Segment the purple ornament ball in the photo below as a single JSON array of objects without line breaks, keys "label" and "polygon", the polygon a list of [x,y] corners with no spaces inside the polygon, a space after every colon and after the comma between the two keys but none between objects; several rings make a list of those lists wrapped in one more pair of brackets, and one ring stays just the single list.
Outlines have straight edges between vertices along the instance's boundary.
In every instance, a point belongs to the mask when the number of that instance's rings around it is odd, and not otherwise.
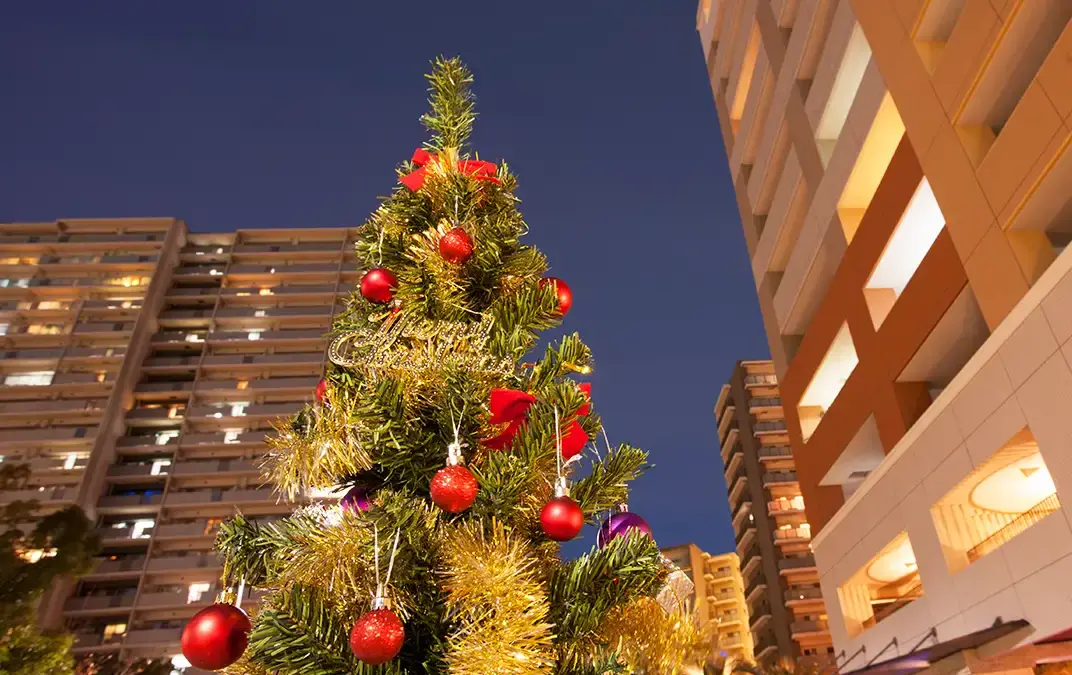
[{"label": "purple ornament ball", "polygon": [[631,530],[637,530],[650,537],[653,536],[650,526],[642,517],[635,513],[626,511],[613,514],[604,521],[600,528],[597,539],[598,546],[602,547],[617,537],[624,536]]},{"label": "purple ornament ball", "polygon": [[371,503],[368,488],[364,486],[359,485],[350,489],[340,501],[340,505],[344,512],[355,513],[359,513],[367,510],[371,507]]}]

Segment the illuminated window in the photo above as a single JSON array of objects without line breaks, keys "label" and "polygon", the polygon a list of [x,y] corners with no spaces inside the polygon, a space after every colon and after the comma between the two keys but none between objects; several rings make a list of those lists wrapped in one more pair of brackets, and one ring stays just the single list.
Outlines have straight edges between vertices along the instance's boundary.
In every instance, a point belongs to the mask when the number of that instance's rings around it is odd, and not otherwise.
[{"label": "illuminated window", "polygon": [[107,374],[106,371],[98,371],[96,374],[96,380],[99,384],[105,382]]},{"label": "illuminated window", "polygon": [[67,304],[57,301],[42,301],[38,303],[36,309],[45,310],[58,310],[67,309]]},{"label": "illuminated window", "polygon": [[834,401],[858,363],[858,358],[848,325],[843,323],[798,404],[798,411],[803,439],[807,441],[819,423],[826,411]]},{"label": "illuminated window", "polygon": [[259,295],[263,296],[267,296],[275,294],[271,288],[261,288],[259,291]]},{"label": "illuminated window", "polygon": [[154,441],[156,445],[166,445],[179,436],[179,430],[167,430],[156,433]]},{"label": "illuminated window", "polygon": [[874,326],[879,327],[931,248],[945,224],[944,217],[926,178],[924,178],[908,204],[864,288],[864,293]]},{"label": "illuminated window", "polygon": [[224,253],[224,249],[222,247],[218,247],[215,252],[218,254],[222,254]]},{"label": "illuminated window", "polygon": [[211,587],[209,583],[191,583],[188,589],[187,604],[192,604],[200,601],[203,595],[209,591]]},{"label": "illuminated window", "polygon": [[218,276],[222,274],[223,273],[218,270],[219,269],[213,268],[209,270],[209,274],[213,276]]},{"label": "illuminated window", "polygon": [[231,406],[231,416],[238,417],[245,416],[245,411],[249,404],[250,403],[236,403]]},{"label": "illuminated window", "polygon": [[228,444],[239,443],[242,430],[228,430],[224,432],[224,443]]},{"label": "illuminated window", "polygon": [[51,384],[55,373],[54,371],[35,371],[9,375],[4,378],[4,384],[10,386],[47,386]]},{"label": "illuminated window", "polygon": [[196,333],[188,333],[185,337],[185,342],[198,343],[205,342],[202,336]]},{"label": "illuminated window", "polygon": [[76,453],[68,453],[65,459],[63,466],[64,470],[70,470],[74,468],[76,464],[78,457]]},{"label": "illuminated window", "polygon": [[7,335],[10,324],[6,323],[0,323],[0,335]]},{"label": "illuminated window", "polygon": [[105,626],[103,634],[103,640],[108,641],[123,635],[127,632],[127,623],[115,623],[113,624],[109,624]]},{"label": "illuminated window", "polygon": [[263,331],[252,331],[248,333],[248,340],[253,341],[259,340]]},{"label": "illuminated window", "polygon": [[824,166],[828,163],[834,147],[844,126],[871,57],[871,50],[858,23],[854,28],[835,78],[826,107],[816,129],[816,140]]},{"label": "illuminated window", "polygon": [[904,124],[890,95],[886,94],[877,112],[837,204],[837,210],[846,240],[851,242],[867,209],[871,202],[905,132]]},{"label": "illuminated window", "polygon": [[743,113],[754,72],[759,50],[760,40],[758,25],[753,23],[749,36],[734,93],[730,104],[729,115],[733,133],[737,133]]},{"label": "illuminated window", "polygon": [[924,595],[913,548],[906,533],[902,532],[837,589],[848,634],[854,637]]},{"label": "illuminated window", "polygon": [[25,332],[28,334],[41,335],[52,335],[59,334],[63,331],[62,326],[51,324],[38,324],[37,323],[28,325]]},{"label": "illuminated window", "polygon": [[160,459],[154,461],[151,468],[151,475],[160,475],[167,474],[166,468],[172,465],[172,460],[168,459]]},{"label": "illuminated window", "polygon": [[30,279],[26,278],[12,279],[8,279],[0,279],[0,288],[9,287],[18,287],[25,288],[29,286]]},{"label": "illuminated window", "polygon": [[270,274],[274,274],[276,273],[276,269],[275,267],[271,267],[269,271]]},{"label": "illuminated window", "polygon": [[248,388],[248,384],[249,384],[247,380],[238,380],[236,385],[236,389],[243,390]]},{"label": "illuminated window", "polygon": [[150,537],[149,531],[155,527],[155,520],[145,519],[143,520],[136,520],[131,529],[131,539],[144,539]]},{"label": "illuminated window", "polygon": [[182,404],[175,404],[168,407],[168,419],[176,419],[181,417],[183,412],[186,406]]},{"label": "illuminated window", "polygon": [[255,317],[262,317],[266,316],[266,314],[265,310],[261,309],[260,310],[256,310],[254,314]]}]

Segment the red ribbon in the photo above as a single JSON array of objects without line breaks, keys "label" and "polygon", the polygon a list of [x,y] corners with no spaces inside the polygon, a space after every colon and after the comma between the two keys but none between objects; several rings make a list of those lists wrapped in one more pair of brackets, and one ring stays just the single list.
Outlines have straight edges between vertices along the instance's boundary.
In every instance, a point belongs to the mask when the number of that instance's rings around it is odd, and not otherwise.
[{"label": "red ribbon", "polygon": [[[535,396],[522,391],[506,389],[494,389],[491,393],[489,405],[491,411],[490,424],[507,424],[505,429],[493,438],[484,440],[482,445],[497,450],[504,450],[511,446],[516,435],[526,422],[528,410],[536,400]],[[588,436],[578,420],[573,419],[563,432],[561,441],[563,457],[567,460],[579,454],[588,442]],[[591,394],[591,383],[583,383],[577,386],[590,402]],[[579,417],[587,415],[590,410],[590,403],[584,403],[574,414]]]},{"label": "red ribbon", "polygon": [[[418,148],[414,153],[411,161],[419,167],[412,172],[401,178],[400,182],[413,192],[419,191],[425,182],[427,171],[427,166],[436,156],[429,153],[423,149]],[[493,163],[477,160],[458,160],[458,170],[462,173],[478,180],[485,180],[496,184],[500,184],[497,174],[497,166]]]}]

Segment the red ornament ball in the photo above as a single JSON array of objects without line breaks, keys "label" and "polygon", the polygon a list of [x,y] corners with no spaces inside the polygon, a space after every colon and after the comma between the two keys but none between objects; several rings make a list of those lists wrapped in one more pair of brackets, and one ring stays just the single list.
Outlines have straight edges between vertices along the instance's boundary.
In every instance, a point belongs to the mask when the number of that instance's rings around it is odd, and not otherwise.
[{"label": "red ornament ball", "polygon": [[560,315],[564,316],[571,310],[573,299],[572,291],[564,281],[555,277],[544,277],[539,284],[542,286],[553,285],[557,294],[558,306]]},{"label": "red ornament ball", "polygon": [[459,513],[469,508],[475,501],[478,490],[478,482],[469,469],[460,465],[454,465],[440,469],[433,478],[430,485],[431,499],[435,504],[448,513]]},{"label": "red ornament ball", "polygon": [[552,540],[562,542],[571,540],[579,534],[584,524],[584,515],[579,505],[568,496],[555,497],[543,507],[540,517],[541,527],[546,536]]},{"label": "red ornament ball", "polygon": [[404,626],[396,614],[389,609],[384,608],[371,611],[363,615],[353,627],[350,638],[350,645],[354,654],[360,661],[373,666],[386,663],[395,658],[402,648],[405,636]]},{"label": "red ornament ball", "polygon": [[451,264],[462,265],[470,258],[473,252],[473,244],[471,239],[462,227],[455,227],[441,237],[438,246],[442,258]]},{"label": "red ornament ball", "polygon": [[183,654],[190,664],[199,669],[213,671],[221,669],[237,661],[247,647],[251,624],[246,614],[238,608],[229,604],[217,603],[198,612],[184,627],[181,637],[181,648]]},{"label": "red ornament ball", "polygon": [[394,297],[394,291],[397,286],[397,277],[387,269],[377,267],[370,270],[362,277],[360,288],[363,297],[372,302],[382,304],[389,302]]},{"label": "red ornament ball", "polygon": [[314,393],[314,396],[317,403],[323,403],[325,399],[329,385],[326,379],[321,379],[316,386]]}]

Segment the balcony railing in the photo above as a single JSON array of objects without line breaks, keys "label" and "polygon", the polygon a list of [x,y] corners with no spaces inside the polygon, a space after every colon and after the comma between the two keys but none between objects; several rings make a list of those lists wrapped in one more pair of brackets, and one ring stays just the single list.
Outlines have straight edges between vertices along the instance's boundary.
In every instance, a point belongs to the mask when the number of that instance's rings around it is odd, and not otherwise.
[{"label": "balcony railing", "polygon": [[823,599],[821,588],[805,587],[800,588],[791,588],[785,592],[784,597],[786,602],[797,602],[807,600]]},{"label": "balcony railing", "polygon": [[769,472],[764,474],[763,479],[764,486],[765,485],[784,483],[793,483],[798,481],[796,472]]},{"label": "balcony railing", "polygon": [[794,621],[791,625],[791,632],[794,634],[815,633],[826,632],[829,630],[827,621],[819,620],[806,620],[802,621]]},{"label": "balcony railing", "polygon": [[967,551],[967,556],[970,562],[974,562],[991,551],[995,550],[1050,514],[1060,509],[1060,503],[1056,493],[1053,493],[1014,519],[978,544]]},{"label": "balcony railing", "polygon": [[762,459],[765,458],[791,458],[793,455],[792,449],[787,446],[763,446],[759,448],[758,456]]},{"label": "balcony railing", "polygon": [[922,584],[921,580],[916,580],[900,595],[891,602],[883,605],[876,611],[872,617],[864,621],[864,627],[868,628],[887,618],[923,595],[922,590]]},{"label": "balcony railing", "polygon": [[759,374],[757,375],[746,375],[743,382],[747,385],[777,385],[777,376],[770,374]]},{"label": "balcony railing", "polygon": [[784,421],[780,420],[776,420],[774,421],[766,421],[753,423],[753,431],[756,433],[785,431],[787,427]]},{"label": "balcony railing", "polygon": [[816,567],[816,562],[812,555],[798,557],[784,558],[778,561],[779,570],[792,570]]}]

